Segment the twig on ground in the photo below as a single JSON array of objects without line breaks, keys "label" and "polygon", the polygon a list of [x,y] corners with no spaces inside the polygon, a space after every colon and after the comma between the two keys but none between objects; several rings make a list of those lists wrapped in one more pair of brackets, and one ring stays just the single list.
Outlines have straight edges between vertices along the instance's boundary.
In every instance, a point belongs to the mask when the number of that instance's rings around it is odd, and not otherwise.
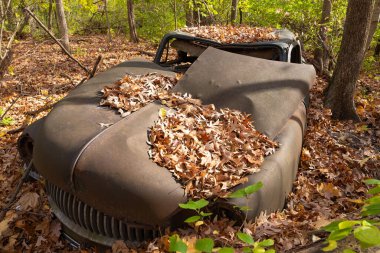
[{"label": "twig on ground", "polygon": [[52,108],[57,102],[49,104],[47,104],[40,108],[36,110],[32,111],[25,112],[26,115],[35,116],[40,113],[47,110]]},{"label": "twig on ground", "polygon": [[15,129],[10,130],[5,133],[7,134],[13,134],[21,132],[29,125],[25,124],[23,125],[22,126]]},{"label": "twig on ground", "polygon": [[307,245],[302,246],[293,248],[287,251],[284,252],[288,253],[317,253],[321,252],[321,249],[325,246],[325,242],[324,240],[321,240],[314,242]]},{"label": "twig on ground", "polygon": [[16,200],[18,194],[21,189],[21,187],[26,180],[32,168],[33,160],[31,160],[28,165],[27,169],[25,170],[23,175],[12,196],[4,208],[3,207],[0,213],[0,220],[1,222],[4,218],[7,211],[9,210]]},{"label": "twig on ground", "polygon": [[89,80],[87,78],[83,78],[76,86],[80,86],[81,85],[87,80]]},{"label": "twig on ground", "polygon": [[150,52],[142,50],[139,50],[140,53],[143,54],[153,57],[155,56],[155,53]]},{"label": "twig on ground", "polygon": [[89,79],[93,77],[95,74],[97,70],[98,66],[100,63],[102,59],[102,57],[103,56],[99,55],[95,63],[91,72],[89,76]]},{"label": "twig on ground", "polygon": [[95,74],[97,70],[98,66],[100,63],[102,59],[102,57],[103,56],[99,55],[95,63],[90,75],[89,76],[82,79],[76,86],[80,86],[81,85],[86,81],[92,78]]},{"label": "twig on ground", "polygon": [[19,95],[18,97],[13,100],[11,104],[4,112],[1,116],[0,119],[0,121],[4,119],[4,118],[8,112],[10,110],[20,97]]}]

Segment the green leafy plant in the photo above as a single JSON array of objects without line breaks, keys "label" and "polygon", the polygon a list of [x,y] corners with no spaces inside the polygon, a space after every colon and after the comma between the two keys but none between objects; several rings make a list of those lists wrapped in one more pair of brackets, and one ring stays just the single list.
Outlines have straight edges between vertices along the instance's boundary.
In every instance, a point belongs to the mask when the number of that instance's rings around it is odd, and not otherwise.
[{"label": "green leafy plant", "polygon": [[[267,248],[274,245],[274,241],[270,239],[255,242],[250,234],[239,232],[235,234],[239,240],[246,244],[242,252],[261,253],[266,253],[264,252],[272,253],[276,251],[272,248]],[[196,214],[186,219],[185,222],[198,226],[202,224],[205,217],[212,215],[212,213],[204,212],[203,209],[208,206],[209,202],[205,199],[201,199],[196,201],[190,200],[186,203],[178,204],[183,209],[192,210],[196,212]],[[195,241],[194,247],[197,251],[209,253],[207,252],[231,253],[235,252],[235,248],[229,247],[215,248],[215,241],[211,238],[201,238]],[[263,186],[262,182],[258,182],[258,183],[250,185],[244,188],[238,190],[228,195],[228,198],[244,198],[248,199],[250,195],[258,191]],[[186,253],[188,248],[185,242],[183,242],[179,236],[175,234],[170,237],[169,240],[170,244],[169,249],[170,252],[177,252]],[[248,207],[238,207],[242,210],[249,211]]]},{"label": "green leafy plant", "polygon": [[248,202],[250,195],[256,192],[262,188],[263,187],[263,183],[261,181],[254,184],[250,185],[246,187],[235,191],[228,195],[228,198],[245,198],[246,200],[246,205],[244,206],[235,206],[235,208],[237,208],[244,212],[245,212],[245,221],[246,221],[248,214],[248,212],[250,209],[248,205]]},{"label": "green leafy plant", "polygon": [[202,209],[206,207],[209,203],[208,201],[204,199],[201,199],[197,201],[189,200],[187,203],[181,204],[178,205],[183,209],[194,210],[197,214],[186,219],[184,222],[189,223],[194,223],[198,221],[203,221],[204,218],[208,216],[212,215],[212,213],[208,213],[201,210]]},{"label": "green leafy plant", "polygon": [[169,252],[177,252],[186,253],[188,248],[187,246],[176,233],[169,238]]},{"label": "green leafy plant", "polygon": [[[330,233],[326,240],[328,244],[327,246],[323,248],[323,251],[332,251],[338,247],[338,241],[343,239],[351,235],[358,241],[361,248],[364,249],[380,245],[380,232],[379,228],[380,222],[379,220],[367,219],[363,219],[359,220],[345,220],[335,221],[331,223],[323,228],[326,231]],[[373,196],[365,200],[361,212],[362,218],[368,218],[371,216],[375,216],[380,214],[380,180],[374,179],[370,179],[363,181],[368,185],[376,185],[367,192]],[[344,252],[349,253],[356,252],[351,249],[345,249]]]},{"label": "green leafy plant", "polygon": [[6,126],[11,125],[15,122],[14,121],[11,117],[4,117],[4,113],[5,113],[3,109],[1,107],[0,109],[0,126]]},{"label": "green leafy plant", "polygon": [[273,253],[276,251],[272,248],[267,249],[265,248],[270,247],[274,245],[274,241],[272,239],[268,239],[261,241],[257,241],[256,243],[250,234],[239,232],[236,234],[239,239],[240,240],[246,244],[247,245],[243,248],[243,252],[248,253],[265,253],[265,252],[269,253]]},{"label": "green leafy plant", "polygon": [[256,192],[260,189],[262,188],[263,184],[262,182],[258,182],[258,183],[250,185],[246,187],[235,191],[228,195],[229,198],[247,198],[252,194]]},{"label": "green leafy plant", "polygon": [[214,247],[214,243],[213,239],[209,238],[205,238],[201,239],[198,239],[195,244],[195,249],[196,249],[202,252],[212,252],[212,251]]}]

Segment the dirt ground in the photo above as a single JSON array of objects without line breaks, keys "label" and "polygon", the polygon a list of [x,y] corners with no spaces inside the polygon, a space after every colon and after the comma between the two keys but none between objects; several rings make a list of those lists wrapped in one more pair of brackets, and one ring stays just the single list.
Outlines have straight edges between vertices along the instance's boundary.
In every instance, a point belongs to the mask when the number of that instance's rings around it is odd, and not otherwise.
[{"label": "dirt ground", "polygon": [[[270,238],[274,239],[277,250],[281,252],[307,245],[327,235],[320,231],[321,227],[336,219],[359,217],[361,205],[359,200],[365,197],[367,189],[362,180],[368,178],[380,178],[380,67],[378,66],[367,73],[362,75],[358,83],[356,103],[358,113],[362,120],[358,123],[331,120],[331,112],[322,106],[323,92],[327,82],[322,78],[318,77],[311,93],[311,104],[308,114],[308,127],[302,152],[302,159],[293,192],[289,194],[284,211],[268,214],[263,214],[254,221],[248,221],[243,230],[252,234],[257,239]],[[16,141],[20,133],[15,130],[46,115],[47,111],[30,115],[31,112],[60,100],[85,77],[84,71],[79,68],[76,63],[67,58],[52,41],[27,39],[16,43],[14,51],[14,59],[7,75],[0,83],[0,109],[9,110],[4,118],[9,118],[9,125],[0,126],[0,205],[1,211],[6,206],[22,175],[23,165],[17,151]],[[28,181],[22,187],[20,193],[0,224],[0,252],[54,252],[58,251],[91,252],[95,249],[74,250],[60,236],[61,225],[51,212],[44,189],[44,181]],[[81,36],[71,38],[73,55],[91,69],[98,55],[103,57],[98,71],[103,71],[120,62],[137,57],[152,58],[140,51],[155,53],[155,46],[149,43],[131,44],[121,37],[115,37],[112,43],[107,43],[104,36]],[[213,237],[216,241],[240,247],[233,235],[239,228],[227,220],[207,222],[196,233],[191,227],[177,231],[189,244],[198,236]],[[167,250],[168,233],[160,238],[136,250],[157,252]],[[114,252],[121,250],[129,251],[125,245],[120,243],[114,247]]]}]

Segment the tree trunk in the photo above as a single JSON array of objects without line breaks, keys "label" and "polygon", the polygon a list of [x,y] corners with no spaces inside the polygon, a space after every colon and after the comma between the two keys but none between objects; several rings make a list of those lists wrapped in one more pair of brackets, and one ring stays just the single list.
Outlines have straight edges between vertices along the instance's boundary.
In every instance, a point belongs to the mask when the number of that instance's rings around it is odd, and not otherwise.
[{"label": "tree trunk", "polygon": [[231,25],[235,25],[235,21],[237,16],[237,10],[238,0],[232,0],[231,7]]},{"label": "tree trunk", "polygon": [[239,24],[242,25],[243,21],[243,12],[241,8],[239,8]]},{"label": "tree trunk", "polygon": [[104,9],[106,16],[107,30],[107,34],[108,42],[111,42],[112,41],[111,32],[110,24],[109,19],[108,13],[107,2],[109,0],[104,0]]},{"label": "tree trunk", "polygon": [[177,5],[176,0],[174,0],[174,11],[173,9],[174,13],[174,17],[175,25],[175,29],[176,31],[178,27],[177,26]]},{"label": "tree trunk", "polygon": [[135,22],[134,15],[134,11],[133,0],[127,0],[128,18],[129,27],[130,37],[130,41],[134,43],[138,43],[139,42],[137,34]]},{"label": "tree trunk", "polygon": [[376,0],[375,8],[373,12],[372,19],[370,27],[370,29],[366,46],[366,50],[367,49],[369,48],[375,32],[378,24],[380,20],[380,0]]},{"label": "tree trunk", "polygon": [[332,4],[331,0],[324,0],[323,3],[322,12],[322,16],[319,24],[320,28],[318,33],[319,37],[320,47],[315,50],[314,57],[318,65],[319,71],[322,74],[328,72],[329,60],[329,55],[327,37],[326,31],[327,29],[326,24],[329,22],[331,14]]},{"label": "tree trunk", "polygon": [[359,76],[360,69],[364,56],[366,48],[366,44],[369,32],[372,13],[373,13],[375,0],[368,0],[364,1],[360,0],[349,0],[347,9],[346,20],[344,26],[344,32],[336,66],[325,97],[324,105],[332,109],[332,117],[336,119],[348,120],[350,119],[358,121],[359,119],[355,109],[354,98],[354,94],[357,80]]},{"label": "tree trunk", "polygon": [[187,27],[191,27],[194,26],[194,15],[193,15],[194,13],[189,3],[185,3],[185,9],[186,21],[186,25]]},{"label": "tree trunk", "polygon": [[48,25],[47,23],[48,30],[51,30],[52,26],[52,13],[53,1],[51,0],[49,0],[48,15],[48,21],[47,19],[48,23],[47,21]]},{"label": "tree trunk", "polygon": [[13,5],[13,1],[5,0],[3,0],[3,5],[5,9],[6,13],[7,23],[7,30],[9,31],[13,31],[16,27],[16,22],[17,24],[16,18],[17,20],[16,15],[14,11]]},{"label": "tree trunk", "polygon": [[64,10],[63,0],[56,0],[57,22],[58,21],[59,32],[61,37],[61,41],[66,50],[70,52],[69,37],[68,33],[68,29],[65,15]]}]

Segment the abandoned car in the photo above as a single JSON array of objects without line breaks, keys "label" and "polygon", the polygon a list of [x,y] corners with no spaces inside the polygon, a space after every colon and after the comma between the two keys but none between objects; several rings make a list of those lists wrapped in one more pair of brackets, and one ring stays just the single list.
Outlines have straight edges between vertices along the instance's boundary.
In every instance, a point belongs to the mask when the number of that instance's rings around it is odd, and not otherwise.
[{"label": "abandoned car", "polygon": [[[248,217],[252,218],[262,211],[273,211],[283,208],[286,196],[291,190],[296,174],[305,130],[309,91],[316,75],[313,67],[301,63],[301,46],[292,33],[286,30],[276,30],[274,40],[237,43],[225,43],[195,36],[185,32],[173,32],[164,36],[158,48],[154,61],[134,60],[124,62],[96,76],[73,90],[63,99],[57,103],[48,115],[27,127],[19,140],[19,151],[26,164],[31,164],[33,170],[46,180],[46,190],[53,213],[64,225],[63,231],[67,238],[80,243],[90,242],[110,246],[116,240],[137,243],[157,237],[164,228],[181,224],[187,214],[178,205],[188,200],[184,188],[169,171],[153,162],[148,155],[147,130],[154,124],[163,105],[155,101],[151,102],[125,117],[110,108],[98,105],[102,99],[99,93],[105,86],[111,85],[126,75],[142,75],[153,73],[174,77],[178,73],[184,73],[172,91],[190,95],[205,104],[214,104],[216,108],[230,108],[252,115],[255,128],[280,145],[274,154],[266,156],[258,172],[247,176],[247,180],[230,190],[235,190],[260,181],[265,185],[249,199]],[[241,212],[233,206],[246,204],[244,199],[213,198],[210,207],[212,211],[239,219]]]}]

